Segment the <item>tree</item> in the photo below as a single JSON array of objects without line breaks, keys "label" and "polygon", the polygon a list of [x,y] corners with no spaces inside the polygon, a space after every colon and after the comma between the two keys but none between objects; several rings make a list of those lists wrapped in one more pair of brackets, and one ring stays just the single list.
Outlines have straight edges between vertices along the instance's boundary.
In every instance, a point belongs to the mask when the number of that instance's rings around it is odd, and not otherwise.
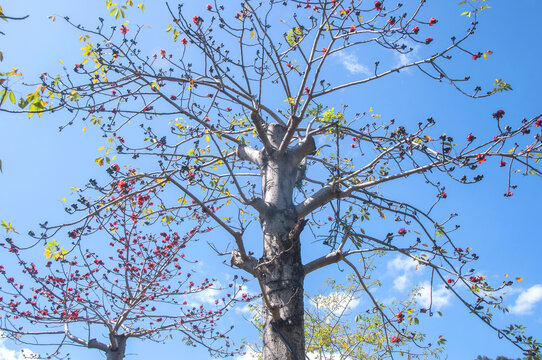
[{"label": "tree", "polygon": [[[64,348],[68,345],[85,347],[103,352],[108,360],[122,360],[125,356],[128,340],[134,338],[163,342],[170,333],[181,333],[187,345],[201,344],[218,356],[226,356],[239,350],[231,348],[227,333],[232,329],[222,331],[217,326],[217,322],[236,299],[241,287],[233,280],[226,289],[222,289],[209,278],[193,275],[189,267],[195,260],[188,260],[184,253],[196,233],[193,229],[180,233],[167,231],[158,235],[145,233],[134,219],[145,215],[143,209],[157,197],[151,190],[134,198],[124,197],[109,222],[98,214],[92,220],[98,230],[92,237],[98,237],[98,246],[75,241],[70,251],[55,240],[48,241],[43,264],[39,261],[28,261],[29,255],[19,249],[23,242],[7,237],[2,246],[17,258],[21,271],[0,267],[0,272],[5,280],[0,289],[1,330],[3,335],[26,344],[57,344],[52,351],[42,355],[34,354],[30,358],[65,358],[71,356]],[[87,227],[72,230],[67,234],[69,239],[78,239]],[[216,297],[205,304],[201,297]],[[118,186],[117,196],[126,191]],[[117,170],[119,165],[113,165],[111,173]]]},{"label": "tree", "polygon": [[[497,80],[493,89],[483,92],[480,85],[466,91],[467,77],[454,75],[445,68],[452,56],[478,59],[491,55],[491,51],[467,50],[468,41],[477,30],[477,15],[489,6],[481,1],[462,2],[468,30],[448,43],[434,41],[439,20],[426,14],[431,9],[426,1],[401,4],[394,1],[326,1],[304,2],[288,0],[264,2],[246,1],[239,7],[215,2],[190,15],[182,7],[168,9],[172,22],[167,29],[180,52],[165,50],[148,58],[138,47],[144,29],[126,25],[110,29],[101,18],[96,30],[73,23],[73,27],[84,34],[83,60],[61,76],[43,75],[37,91],[18,104],[31,115],[64,109],[73,114],[73,120],[99,126],[108,140],[96,162],[99,166],[111,163],[109,151],[132,156],[141,172],[117,172],[111,181],[88,183],[97,196],[74,211],[85,226],[92,216],[112,214],[122,200],[161,186],[165,187],[155,207],[149,206],[149,220],[180,224],[187,218],[204,215],[230,237],[234,247],[216,240],[213,244],[219,253],[230,256],[231,265],[254,275],[261,287],[264,310],[263,359],[300,359],[305,358],[303,280],[315,270],[340,262],[351,268],[387,328],[386,351],[393,352],[398,338],[411,339],[384,311],[365,283],[363,264],[358,266],[350,259],[374,253],[398,253],[430,269],[432,281],[442,281],[471,312],[534,359],[540,358],[538,342],[522,334],[519,326],[502,329],[493,324],[489,307],[502,310],[500,298],[491,295],[511,283],[494,288],[467,266],[478,257],[471,250],[458,247],[450,239],[449,219],[437,220],[430,215],[433,207],[447,197],[443,181],[448,178],[461,183],[480,182],[484,175],[466,176],[468,172],[483,169],[489,159],[494,159],[511,174],[504,196],[511,197],[515,186],[511,179],[517,163],[525,174],[540,175],[539,165],[541,138],[526,136],[542,125],[539,115],[512,126],[505,123],[505,110],[494,110],[495,133],[470,135],[456,145],[452,136],[432,135],[433,117],[410,126],[398,126],[394,120],[379,124],[373,119],[372,112],[357,109],[352,113],[340,103],[339,94],[408,69],[417,69],[438,81],[447,81],[467,96],[477,98],[512,89],[504,80]],[[375,57],[374,68],[364,77],[333,76],[328,62],[332,56],[360,48]],[[429,195],[418,204],[389,198],[380,189],[388,184],[403,181],[408,177],[428,183]],[[365,233],[360,224],[369,219],[371,212],[404,223],[400,228],[390,223],[387,235]],[[304,264],[301,259],[301,235],[307,227],[320,244],[321,255]],[[385,60],[388,54],[407,54],[413,51],[409,43],[422,47],[417,59],[400,65]],[[253,256],[260,247],[245,243],[257,219],[262,233],[261,257]],[[47,240],[59,230],[73,225],[46,225],[37,239]],[[110,198],[120,184],[133,183],[121,198]],[[287,31],[275,30],[273,24],[282,21],[288,26]],[[140,125],[142,134],[139,141],[133,133],[135,123]],[[356,156],[344,155],[353,148]],[[434,204],[426,204],[435,195]]]},{"label": "tree", "polygon": [[[426,340],[426,335],[416,330],[421,312],[417,303],[419,294],[416,288],[411,291],[408,298],[402,301],[394,301],[391,305],[379,304],[380,308],[388,313],[398,327],[402,327],[402,332],[411,334],[409,338],[403,339],[395,336],[394,349],[390,352],[386,345],[388,337],[387,328],[375,308],[356,315],[353,309],[364,295],[361,284],[357,281],[356,277],[351,274],[344,285],[330,278],[326,281],[324,290],[315,295],[306,297],[307,303],[305,314],[305,333],[307,353],[312,358],[323,360],[329,359],[333,360],[350,359],[380,360],[393,357],[394,355],[407,356],[412,359],[430,359],[439,358],[446,340],[440,335],[437,346],[418,346]],[[251,304],[252,322],[262,332],[262,315],[261,306]],[[251,349],[261,359],[261,347],[257,344],[252,344]],[[367,287],[372,288],[381,286],[378,280],[371,280]],[[369,272],[365,275],[368,282],[371,278]],[[372,267],[368,266],[369,271]]]}]

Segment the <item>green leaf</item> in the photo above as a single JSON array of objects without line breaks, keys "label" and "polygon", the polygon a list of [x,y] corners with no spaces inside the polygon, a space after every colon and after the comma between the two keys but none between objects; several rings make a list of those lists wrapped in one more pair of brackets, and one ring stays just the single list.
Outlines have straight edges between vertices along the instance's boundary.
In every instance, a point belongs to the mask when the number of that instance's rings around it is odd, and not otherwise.
[{"label": "green leaf", "polygon": [[12,104],[15,104],[16,103],[16,99],[14,94],[11,90],[9,93],[9,98]]}]

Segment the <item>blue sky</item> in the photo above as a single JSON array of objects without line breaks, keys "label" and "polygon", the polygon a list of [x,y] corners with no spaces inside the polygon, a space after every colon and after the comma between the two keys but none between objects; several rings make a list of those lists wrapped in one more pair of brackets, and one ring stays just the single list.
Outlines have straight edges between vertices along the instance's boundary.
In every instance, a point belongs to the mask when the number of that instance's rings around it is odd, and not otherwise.
[{"label": "blue sky", "polygon": [[[472,75],[480,84],[489,86],[496,78],[503,78],[513,86],[513,91],[478,100],[466,98],[445,83],[435,82],[412,70],[341,94],[341,101],[361,112],[371,107],[385,119],[395,118],[399,122],[413,124],[432,115],[438,122],[438,128],[432,131],[437,136],[444,132],[461,140],[470,133],[483,134],[493,127],[491,114],[498,109],[506,109],[506,118],[516,122],[542,113],[539,90],[542,79],[539,63],[542,51],[539,45],[540,30],[533,14],[542,14],[542,2],[536,1],[494,1],[488,3],[493,7],[483,13],[476,39],[481,51],[494,51],[488,61],[459,59],[453,69],[459,74]],[[483,182],[469,186],[447,184],[448,199],[436,210],[443,216],[451,212],[460,213],[456,221],[462,228],[453,234],[455,242],[473,247],[480,256],[476,270],[498,284],[508,273],[511,278],[522,277],[506,297],[512,313],[496,317],[500,324],[523,323],[531,335],[542,334],[542,273],[539,259],[542,249],[539,220],[542,197],[539,178],[517,176],[515,181],[519,186],[512,198],[503,198],[507,181],[504,172],[489,170]],[[96,169],[94,162],[102,142],[99,132],[91,129],[83,133],[79,124],[58,133],[58,126],[66,122],[66,114],[60,113],[30,119],[25,115],[1,114],[0,156],[4,168],[0,178],[0,218],[12,222],[23,234],[45,218],[52,222],[62,222],[67,217],[59,200],[70,195],[70,186],[84,184]],[[59,73],[62,69],[61,59],[67,65],[80,61],[78,33],[64,23],[60,17],[68,15],[76,22],[94,25],[98,16],[107,17],[104,1],[33,1],[2,3],[5,13],[15,16],[30,15],[24,22],[1,23],[0,50],[4,52],[3,70],[13,66],[23,72],[25,81],[31,83],[43,72]],[[479,321],[469,316],[459,304],[444,291],[438,291],[438,296],[444,316],[425,319],[423,327],[430,336],[444,335],[449,341],[445,350],[449,359],[473,359],[478,355],[520,357],[515,348],[501,341]],[[376,271],[385,285],[377,293],[389,301],[402,296],[413,286],[428,282],[427,272],[417,271],[409,264],[392,256]],[[128,15],[131,24],[152,25],[153,41],[144,42],[144,50],[150,54],[175,46],[162,34],[167,23],[163,3],[148,3],[144,17],[134,11]],[[439,22],[435,29],[435,43],[447,38],[467,19],[459,17],[458,1],[433,1],[431,5]],[[372,67],[372,62],[359,53],[350,53],[330,60],[330,76],[354,76],[362,74]],[[154,344],[132,341],[129,359],[145,359],[151,356],[170,356],[179,352],[179,343]],[[415,184],[405,183],[392,185],[387,191],[408,200],[422,196]],[[317,272],[307,280],[307,287],[311,292],[320,287],[323,277],[333,274],[343,276],[334,270]],[[223,272],[227,270],[209,259],[200,266],[208,272]],[[244,323],[239,309],[235,314],[240,338],[251,325]],[[208,359],[206,352],[188,348],[181,351],[193,354],[193,359]],[[77,352],[77,359],[94,359],[96,353],[84,349]],[[0,350],[0,360],[18,359],[7,350]],[[188,10],[202,8],[207,2],[193,1]],[[5,340],[1,346],[15,351],[20,347]],[[57,16],[57,21],[48,20],[49,15]],[[250,283],[249,287],[256,291],[256,284]],[[388,61],[405,61],[399,57]],[[258,339],[252,330],[253,341]]]}]

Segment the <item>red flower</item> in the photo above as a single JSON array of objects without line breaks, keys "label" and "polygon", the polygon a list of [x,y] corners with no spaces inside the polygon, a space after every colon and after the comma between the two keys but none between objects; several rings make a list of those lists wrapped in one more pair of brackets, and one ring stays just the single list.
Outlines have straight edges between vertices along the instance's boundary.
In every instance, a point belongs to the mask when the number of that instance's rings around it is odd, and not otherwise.
[{"label": "red flower", "polygon": [[391,338],[391,343],[398,343],[402,342],[401,338],[399,336],[395,336]]},{"label": "red flower", "polygon": [[438,22],[439,21],[434,18],[436,17],[432,17],[429,21],[429,25],[432,26]]},{"label": "red flower", "polygon": [[467,137],[467,140],[470,142],[474,141],[476,138],[471,132]]},{"label": "red flower", "polygon": [[192,19],[195,24],[197,25],[201,22],[203,22],[202,18],[196,15],[192,18]]},{"label": "red flower", "polygon": [[162,58],[165,58],[166,56],[166,51],[162,49],[160,51]]},{"label": "red flower", "polygon": [[111,165],[111,168],[112,170],[117,172],[120,171],[120,168],[118,164],[115,164]]},{"label": "red flower", "polygon": [[229,112],[230,110],[231,112],[231,107],[227,107],[225,110]]},{"label": "red flower", "polygon": [[426,45],[427,44],[430,44],[433,40],[433,38],[431,37],[427,37],[425,40]]},{"label": "red flower", "polygon": [[174,95],[170,95],[170,99],[172,100],[176,100],[178,98]]},{"label": "red flower", "polygon": [[535,123],[535,127],[540,127],[542,126],[542,122],[541,120],[537,120]]},{"label": "red flower", "polygon": [[404,228],[402,228],[398,230],[398,234],[402,236],[404,236],[407,232],[408,231]]},{"label": "red flower", "polygon": [[399,312],[396,316],[396,319],[397,317],[399,323],[400,323],[405,319],[405,315],[403,314],[401,313],[403,312]]},{"label": "red flower", "polygon": [[393,16],[389,18],[387,22],[390,26],[391,26],[395,25],[396,21],[395,16],[394,18]]},{"label": "red flower", "polygon": [[498,119],[496,120],[502,119],[505,114],[505,111],[503,110],[500,110],[496,111],[496,112],[492,114],[493,118]]},{"label": "red flower", "polygon": [[214,7],[210,4],[207,4],[206,6],[207,10],[211,11],[213,8]]},{"label": "red flower", "polygon": [[375,1],[374,5],[376,10],[380,10],[379,11],[382,9],[382,5],[381,1]]},{"label": "red flower", "polygon": [[452,283],[453,283],[453,279],[449,278],[447,281],[449,284]]},{"label": "red flower", "polygon": [[419,27],[418,26],[414,26],[412,29],[412,31],[414,34],[418,34],[419,30]]},{"label": "red flower", "polygon": [[442,192],[438,194],[438,197],[441,198],[447,198],[447,194],[446,192]]},{"label": "red flower", "polygon": [[238,12],[235,14],[235,18],[237,19],[241,19],[242,18],[242,14]]},{"label": "red flower", "polygon": [[183,38],[181,41],[183,45],[186,45],[187,43],[188,42],[186,38]]},{"label": "red flower", "polygon": [[506,166],[507,162],[503,160],[501,160],[499,164],[501,166],[499,167],[503,167]]},{"label": "red flower", "polygon": [[485,155],[483,154],[478,153],[476,156],[475,160],[480,164],[484,161],[486,161]]},{"label": "red flower", "polygon": [[308,86],[305,86],[304,89],[305,93],[308,94],[310,93],[310,90]]},{"label": "red flower", "polygon": [[325,47],[323,47],[322,52],[325,54],[326,53],[328,49]]},{"label": "red flower", "polygon": [[122,34],[126,34],[129,30],[125,25],[122,25],[120,28],[120,30]]},{"label": "red flower", "polygon": [[74,230],[70,231],[69,230],[68,234],[70,238],[74,239],[78,236],[77,235],[76,231],[72,231]]},{"label": "red flower", "polygon": [[188,179],[191,180],[194,178],[194,174],[191,172],[189,172],[187,176]]},{"label": "red flower", "polygon": [[349,30],[350,33],[352,33],[356,31],[356,26],[354,25],[352,25]]}]

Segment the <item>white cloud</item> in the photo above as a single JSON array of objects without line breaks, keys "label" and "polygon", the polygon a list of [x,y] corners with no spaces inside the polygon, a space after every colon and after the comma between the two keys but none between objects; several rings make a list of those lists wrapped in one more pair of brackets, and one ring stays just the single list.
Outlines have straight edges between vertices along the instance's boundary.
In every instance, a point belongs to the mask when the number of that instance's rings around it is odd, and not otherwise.
[{"label": "white cloud", "polygon": [[511,314],[523,315],[532,314],[534,308],[537,303],[542,301],[542,284],[537,284],[522,292],[521,293],[516,300],[514,305],[509,308]]},{"label": "white cloud", "polygon": [[420,296],[417,300],[420,305],[425,308],[429,308],[430,305],[432,305],[432,309],[437,310],[449,305],[451,301],[451,297],[452,293],[443,285],[436,287],[434,286],[431,293],[431,287],[429,282],[425,282],[420,285],[420,291],[419,289]]},{"label": "white cloud", "polygon": [[258,358],[258,353],[251,349],[247,349],[249,350],[243,355],[236,357],[235,360],[257,360]]},{"label": "white cloud", "polygon": [[353,54],[347,54],[343,52],[340,52],[335,55],[346,69],[346,70],[352,74],[356,74],[369,75],[371,74],[370,70],[365,66],[361,64],[358,58]]},{"label": "white cloud", "polygon": [[394,52],[394,54],[397,60],[395,67],[398,67],[406,65],[415,61],[418,56],[418,50],[420,49],[420,45],[419,44],[408,41],[404,43],[407,47],[408,48],[412,48],[413,50],[407,53],[402,53]]},{"label": "white cloud", "polygon": [[402,256],[398,256],[387,263],[388,274],[394,278],[393,282],[393,286],[396,290],[401,291],[405,290],[411,283],[411,279],[414,271],[422,270],[417,269],[418,262],[410,258]]},{"label": "white cloud", "polygon": [[31,350],[23,348],[24,349],[16,350],[12,350],[7,348],[4,343],[5,340],[0,338],[0,360],[24,360],[30,358],[34,354]]}]

